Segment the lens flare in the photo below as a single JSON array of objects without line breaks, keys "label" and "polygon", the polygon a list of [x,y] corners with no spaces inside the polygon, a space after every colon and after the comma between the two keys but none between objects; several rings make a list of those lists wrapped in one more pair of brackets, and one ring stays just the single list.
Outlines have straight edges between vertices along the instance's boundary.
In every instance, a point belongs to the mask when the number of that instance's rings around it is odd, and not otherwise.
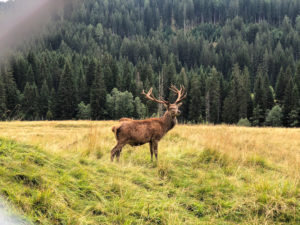
[{"label": "lens flare", "polygon": [[4,56],[10,51],[36,35],[38,35],[50,19],[52,13],[59,9],[65,1],[63,0],[11,0],[4,4],[0,12],[0,56]]}]

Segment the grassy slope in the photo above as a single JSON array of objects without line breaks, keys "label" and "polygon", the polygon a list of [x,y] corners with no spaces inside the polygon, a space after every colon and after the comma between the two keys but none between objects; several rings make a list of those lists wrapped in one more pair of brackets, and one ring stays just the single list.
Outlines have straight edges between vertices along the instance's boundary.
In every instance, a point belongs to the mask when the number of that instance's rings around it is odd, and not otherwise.
[{"label": "grassy slope", "polygon": [[[13,133],[17,136],[29,136],[23,139],[13,138],[28,144],[21,144],[4,138],[0,139],[0,194],[4,196],[33,222],[44,224],[263,224],[285,223],[300,224],[300,205],[299,161],[299,152],[295,152],[295,159],[288,159],[288,150],[285,154],[278,152],[268,152],[268,148],[276,141],[266,139],[269,133],[281,133],[286,139],[290,139],[289,145],[298,147],[299,143],[289,138],[299,134],[299,130],[271,130],[224,127],[180,126],[168,134],[161,143],[159,164],[151,163],[148,146],[139,147],[139,150],[129,147],[125,148],[119,164],[109,162],[109,151],[114,142],[112,133],[108,132],[112,123],[103,123],[93,124],[86,122],[49,123],[35,123],[1,124],[2,136],[8,136]],[[254,139],[258,141],[250,145],[241,142],[241,131],[247,134],[248,140]],[[262,135],[265,139],[266,150],[251,151],[262,145],[259,141]],[[205,140],[202,131],[214,133],[215,139]],[[51,145],[52,139],[45,134],[51,134],[60,139],[61,146],[56,139],[56,145]],[[32,135],[25,131],[32,130]],[[285,146],[285,139],[280,147]],[[227,138],[222,138],[223,132]],[[89,143],[85,147],[82,143]],[[57,150],[59,145],[62,151]],[[252,137],[250,133],[257,134]]]}]

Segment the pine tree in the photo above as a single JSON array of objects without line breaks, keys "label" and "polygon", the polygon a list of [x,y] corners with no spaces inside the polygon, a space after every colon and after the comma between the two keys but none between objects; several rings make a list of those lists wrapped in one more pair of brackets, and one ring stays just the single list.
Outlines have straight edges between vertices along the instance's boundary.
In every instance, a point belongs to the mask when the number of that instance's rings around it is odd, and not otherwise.
[{"label": "pine tree", "polygon": [[91,90],[90,100],[91,110],[91,116],[93,120],[105,119],[106,114],[105,110],[106,98],[106,89],[102,71],[101,70],[100,66],[99,65]]},{"label": "pine tree", "polygon": [[71,67],[69,62],[67,61],[65,65],[63,73],[60,80],[57,96],[57,103],[56,107],[57,111],[57,115],[59,119],[70,119],[74,118],[77,104],[76,103],[76,89],[72,75]]}]

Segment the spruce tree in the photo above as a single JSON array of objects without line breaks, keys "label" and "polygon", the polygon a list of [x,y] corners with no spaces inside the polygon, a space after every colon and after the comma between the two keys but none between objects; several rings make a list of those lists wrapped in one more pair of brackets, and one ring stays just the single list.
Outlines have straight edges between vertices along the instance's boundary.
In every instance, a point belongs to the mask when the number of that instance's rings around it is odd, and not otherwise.
[{"label": "spruce tree", "polygon": [[[296,67],[295,78],[294,79],[295,83],[298,87],[298,90],[300,90],[300,61],[299,61]],[[299,18],[300,20],[300,15]]]},{"label": "spruce tree", "polygon": [[255,81],[254,90],[254,105],[253,118],[253,122],[255,126],[259,126],[263,124],[265,119],[265,114],[267,109],[266,102],[267,104],[266,98],[267,100],[266,89],[270,87],[267,86],[266,88],[266,83],[264,75],[262,72],[263,71],[259,68],[257,76]]},{"label": "spruce tree", "polygon": [[4,84],[2,78],[2,76],[0,76],[0,120],[2,120],[6,119],[6,109],[7,111],[6,104],[6,92]]},{"label": "spruce tree", "polygon": [[112,78],[113,75],[110,67],[108,64],[105,64],[102,70],[103,70],[103,75],[105,83],[105,86],[108,92],[110,92],[114,86],[115,85]]},{"label": "spruce tree", "polygon": [[[239,120],[239,111],[241,107],[242,96],[241,73],[240,69],[238,64],[235,64],[232,69],[231,81],[230,82],[230,87],[228,95],[225,99],[224,101],[223,112],[223,118],[224,122],[229,123],[237,123]],[[242,118],[244,118],[243,115]]]},{"label": "spruce tree", "polygon": [[47,120],[58,119],[56,115],[57,111],[58,111],[56,107],[57,105],[57,95],[54,88],[52,88],[50,93],[49,100],[49,106],[46,116]]},{"label": "spruce tree", "polygon": [[45,119],[49,108],[49,96],[50,94],[48,86],[46,80],[44,80],[44,81],[41,88],[40,92],[39,103],[39,107],[41,115],[42,118]]},{"label": "spruce tree", "polygon": [[224,122],[232,124],[232,123],[236,123],[238,120],[238,110],[237,103],[238,105],[237,99],[234,94],[234,91],[231,90],[229,93],[229,95],[225,98],[224,102],[223,111],[223,118]]},{"label": "spruce tree", "polygon": [[277,78],[275,90],[276,94],[276,99],[278,100],[279,104],[283,105],[282,104],[285,93],[286,84],[287,84],[286,74],[283,69],[284,68],[281,68],[279,74]]},{"label": "spruce tree", "polygon": [[239,119],[244,118],[250,118],[249,113],[249,108],[251,111],[252,104],[251,100],[250,87],[250,77],[249,72],[247,67],[245,67],[241,75],[239,89],[238,88],[239,104],[239,110],[238,108],[239,115]]},{"label": "spruce tree", "polygon": [[79,72],[79,76],[77,84],[78,88],[78,101],[82,101],[86,104],[88,104],[90,101],[90,88],[88,88],[86,78],[85,76],[82,68],[80,68]]},{"label": "spruce tree", "polygon": [[191,80],[189,95],[190,96],[189,105],[189,120],[194,122],[198,123],[203,121],[203,117],[201,108],[204,103],[204,99],[202,95],[201,96],[201,91],[200,87],[203,85],[200,80],[200,78],[198,75],[194,74]]},{"label": "spruce tree", "polygon": [[[187,74],[184,68],[182,68],[180,73],[178,75],[176,81],[176,86],[179,87],[181,85],[183,85],[188,92],[189,88],[189,79]],[[188,100],[186,100],[182,103],[184,103],[181,107],[180,109],[182,113],[180,118],[178,119],[181,120],[187,120],[188,116],[188,109],[189,105],[188,104]]]},{"label": "spruce tree", "polygon": [[214,123],[220,123],[221,115],[221,88],[220,84],[221,76],[217,71],[215,68],[212,68],[210,75],[207,80],[206,89],[205,103],[206,107],[206,121]]},{"label": "spruce tree", "polygon": [[132,92],[131,88],[132,84],[131,86],[132,78],[132,72],[130,64],[128,60],[126,60],[123,65],[122,75],[123,79],[122,88],[124,90],[128,90]]},{"label": "spruce tree", "polygon": [[34,120],[39,119],[39,108],[38,106],[39,96],[37,87],[35,83],[31,84],[30,84],[27,82],[24,89],[23,108],[23,112],[26,120]]},{"label": "spruce tree", "polygon": [[293,80],[291,77],[290,79],[287,83],[285,90],[285,94],[283,100],[283,125],[286,126],[290,126],[290,122],[291,122],[290,118],[290,114],[293,108],[293,89],[294,85]]},{"label": "spruce tree", "polygon": [[[29,65],[30,68],[31,66],[32,73],[31,75],[30,73],[30,79],[32,79],[27,81],[32,83],[31,84],[34,82],[36,82],[37,75],[39,71],[38,70],[38,65],[36,56],[34,52],[32,51],[31,50],[28,54],[27,58]],[[29,71],[30,72],[31,74],[31,71]]]},{"label": "spruce tree", "polygon": [[76,103],[76,89],[72,75],[71,67],[69,62],[67,61],[65,64],[63,73],[60,80],[59,85],[57,96],[56,106],[58,119],[70,119],[74,118],[77,104]]},{"label": "spruce tree", "polygon": [[97,72],[91,88],[90,100],[91,110],[91,116],[93,120],[105,119],[106,113],[105,114],[106,94],[106,89],[105,82],[103,77],[103,73],[99,65],[97,71]]},{"label": "spruce tree", "polygon": [[88,70],[86,76],[86,83],[88,87],[91,87],[96,76],[97,70],[97,65],[94,59],[89,63]]},{"label": "spruce tree", "polygon": [[291,110],[289,114],[289,125],[292,127],[296,127],[300,125],[299,123],[300,121],[300,99],[298,85],[294,84],[293,91],[292,89],[291,104]]},{"label": "spruce tree", "polygon": [[6,106],[9,111],[9,115],[11,116],[15,116],[14,114],[16,111],[19,105],[18,106],[19,100],[19,96],[16,84],[12,75],[11,71],[7,70],[4,69],[3,74],[3,81],[5,88],[6,94],[5,92],[6,98]]},{"label": "spruce tree", "polygon": [[34,73],[32,69],[31,64],[28,68],[26,75],[26,79],[28,83],[29,82],[31,84],[33,84],[35,81]]},{"label": "spruce tree", "polygon": [[266,74],[265,73],[264,80],[265,97],[266,102],[265,103],[266,110],[269,110],[273,108],[274,104],[274,97],[273,93],[274,91],[272,87],[271,85],[270,87],[269,80]]}]

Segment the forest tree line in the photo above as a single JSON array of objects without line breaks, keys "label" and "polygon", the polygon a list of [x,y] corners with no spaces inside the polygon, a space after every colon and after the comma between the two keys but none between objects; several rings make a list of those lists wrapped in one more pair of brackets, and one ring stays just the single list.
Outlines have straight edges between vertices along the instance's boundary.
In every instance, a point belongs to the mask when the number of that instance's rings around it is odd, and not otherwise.
[{"label": "forest tree line", "polygon": [[300,126],[300,28],[299,1],[287,0],[255,1],[233,0],[211,1],[198,0],[178,1],[164,0],[160,1],[132,0],[122,2],[117,0],[89,0],[81,1],[77,0],[69,3],[54,15],[43,36],[25,44],[2,63],[0,75],[0,118],[4,120],[19,119],[24,120],[103,119],[118,119],[122,117],[144,118],[158,115],[158,106],[142,97],[141,92],[153,87],[155,96],[162,95],[165,99],[174,100],[168,88],[172,84],[185,86],[189,95],[182,106],[183,112],[179,119],[183,122],[204,123],[231,123],[246,122],[254,126],[263,126],[268,125],[293,127]]}]

